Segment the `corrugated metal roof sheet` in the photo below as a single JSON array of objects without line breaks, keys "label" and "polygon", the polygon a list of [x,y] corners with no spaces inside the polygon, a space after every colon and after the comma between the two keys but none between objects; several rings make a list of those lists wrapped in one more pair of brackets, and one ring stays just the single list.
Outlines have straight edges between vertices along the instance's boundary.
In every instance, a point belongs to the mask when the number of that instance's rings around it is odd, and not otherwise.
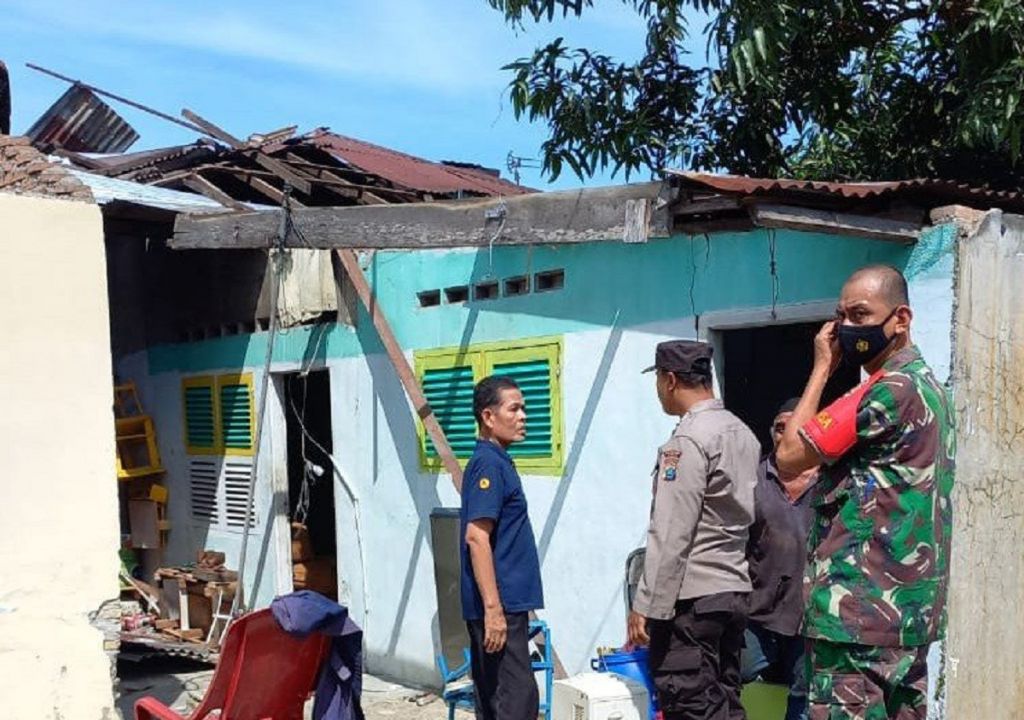
[{"label": "corrugated metal roof sheet", "polygon": [[105,171],[117,174],[126,173],[133,170],[184,157],[193,154],[204,157],[211,156],[216,152],[208,142],[198,141],[191,144],[159,148],[126,154],[104,154],[87,156]]},{"label": "corrugated metal roof sheet", "polygon": [[139,137],[138,133],[109,106],[88,89],[78,84],[71,86],[31,127],[26,134],[36,146],[57,145],[74,152],[122,152],[131,146]]},{"label": "corrugated metal roof sheet", "polygon": [[444,165],[352,138],[321,130],[311,133],[300,140],[310,143],[359,170],[385,179],[401,187],[428,193],[453,194],[460,192],[486,196],[527,194],[535,191],[489,174],[483,171]]},{"label": "corrugated metal roof sheet", "polygon": [[[202,195],[179,191],[112,178],[72,168],[67,168],[68,172],[83,182],[91,191],[97,204],[104,205],[117,201],[177,212],[194,213],[222,213],[230,210],[219,203]],[[253,210],[274,209],[269,206],[248,204]]]},{"label": "corrugated metal roof sheet", "polygon": [[1024,195],[1019,191],[1003,191],[946,180],[920,178],[900,181],[843,183],[785,179],[754,178],[742,176],[669,170],[666,174],[680,179],[688,186],[722,193],[746,195],[784,194],[829,196],[857,200],[898,196],[903,196],[930,199],[936,204],[960,203],[1008,209],[1024,209]]}]

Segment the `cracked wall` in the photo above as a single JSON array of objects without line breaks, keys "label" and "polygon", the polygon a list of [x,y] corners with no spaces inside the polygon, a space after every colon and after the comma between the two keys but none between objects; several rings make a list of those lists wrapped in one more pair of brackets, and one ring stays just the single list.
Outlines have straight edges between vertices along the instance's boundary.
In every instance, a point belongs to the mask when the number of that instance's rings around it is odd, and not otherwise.
[{"label": "cracked wall", "polygon": [[1021,635],[1024,631],[1024,482],[1024,268],[1024,217],[989,211],[976,232],[958,245],[957,299],[953,377],[958,441],[947,673],[949,718],[1015,719],[1024,717],[1024,655],[1021,651]]},{"label": "cracked wall", "polygon": [[3,720],[98,720],[114,717],[110,661],[104,650],[104,634],[90,623],[90,617],[107,599],[118,597],[118,523],[108,311],[102,222],[99,207],[90,203],[0,193],[0,304],[4,311],[0,363],[0,598],[0,692]]}]

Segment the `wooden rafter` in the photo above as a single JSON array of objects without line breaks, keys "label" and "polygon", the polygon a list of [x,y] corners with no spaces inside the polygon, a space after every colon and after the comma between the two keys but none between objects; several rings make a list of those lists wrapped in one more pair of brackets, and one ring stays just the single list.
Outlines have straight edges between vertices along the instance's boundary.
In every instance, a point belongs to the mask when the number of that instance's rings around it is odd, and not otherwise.
[{"label": "wooden rafter", "polygon": [[[291,168],[281,161],[271,157],[261,150],[253,149],[245,153],[251,157],[256,163],[270,171],[289,184],[296,190],[306,195],[310,195],[312,191],[312,185],[309,179]],[[213,138],[225,143],[236,150],[243,151],[247,150],[247,144],[224,130],[187,109],[182,109],[182,115],[209,134]]]},{"label": "wooden rafter", "polygon": [[225,206],[241,212],[246,212],[251,211],[251,208],[236,200],[226,193],[208,179],[196,173],[192,173],[181,179],[182,184],[199,193]]},{"label": "wooden rafter", "polygon": [[[367,204],[389,204],[382,197],[366,189],[366,186],[355,184],[331,172],[329,166],[320,166],[312,163],[308,163],[296,154],[288,152],[287,159],[292,164],[308,167],[308,171],[319,173],[318,178],[322,182],[325,178],[329,181],[358,189],[358,199],[367,200]],[[407,195],[417,198],[417,194],[412,192],[396,191],[387,190],[399,195]]]}]

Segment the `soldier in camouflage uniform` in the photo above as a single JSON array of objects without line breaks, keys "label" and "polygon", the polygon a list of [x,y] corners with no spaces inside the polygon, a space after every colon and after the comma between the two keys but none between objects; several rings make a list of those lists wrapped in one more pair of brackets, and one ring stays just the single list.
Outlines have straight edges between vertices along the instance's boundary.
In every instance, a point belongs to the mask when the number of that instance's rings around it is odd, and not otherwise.
[{"label": "soldier in camouflage uniform", "polygon": [[[810,554],[805,581],[806,608],[803,632],[808,638],[810,720],[924,720],[927,713],[927,650],[930,643],[944,636],[952,521],[950,496],[953,484],[954,442],[948,396],[910,340],[911,313],[903,274],[885,265],[858,270],[844,285],[835,321],[826,324],[815,340],[815,363],[807,387],[777,449],[778,468],[793,474],[823,461],[815,502],[816,516],[810,535]],[[871,378],[827,409],[818,412],[822,390],[840,359],[859,363]]]}]

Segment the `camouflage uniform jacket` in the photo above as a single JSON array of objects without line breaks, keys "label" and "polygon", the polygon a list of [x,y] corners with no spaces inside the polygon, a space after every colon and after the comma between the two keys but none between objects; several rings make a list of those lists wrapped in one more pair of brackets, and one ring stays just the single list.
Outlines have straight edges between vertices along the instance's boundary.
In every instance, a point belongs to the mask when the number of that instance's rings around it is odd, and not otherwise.
[{"label": "camouflage uniform jacket", "polygon": [[[805,578],[805,636],[836,642],[891,647],[924,645],[944,636],[952,522],[951,494],[954,468],[954,438],[949,397],[913,345],[898,352],[885,363],[883,376],[868,390],[857,407],[855,446],[840,457],[826,457],[814,499],[816,511],[809,538],[810,555]],[[805,430],[803,436],[814,444]]]}]

